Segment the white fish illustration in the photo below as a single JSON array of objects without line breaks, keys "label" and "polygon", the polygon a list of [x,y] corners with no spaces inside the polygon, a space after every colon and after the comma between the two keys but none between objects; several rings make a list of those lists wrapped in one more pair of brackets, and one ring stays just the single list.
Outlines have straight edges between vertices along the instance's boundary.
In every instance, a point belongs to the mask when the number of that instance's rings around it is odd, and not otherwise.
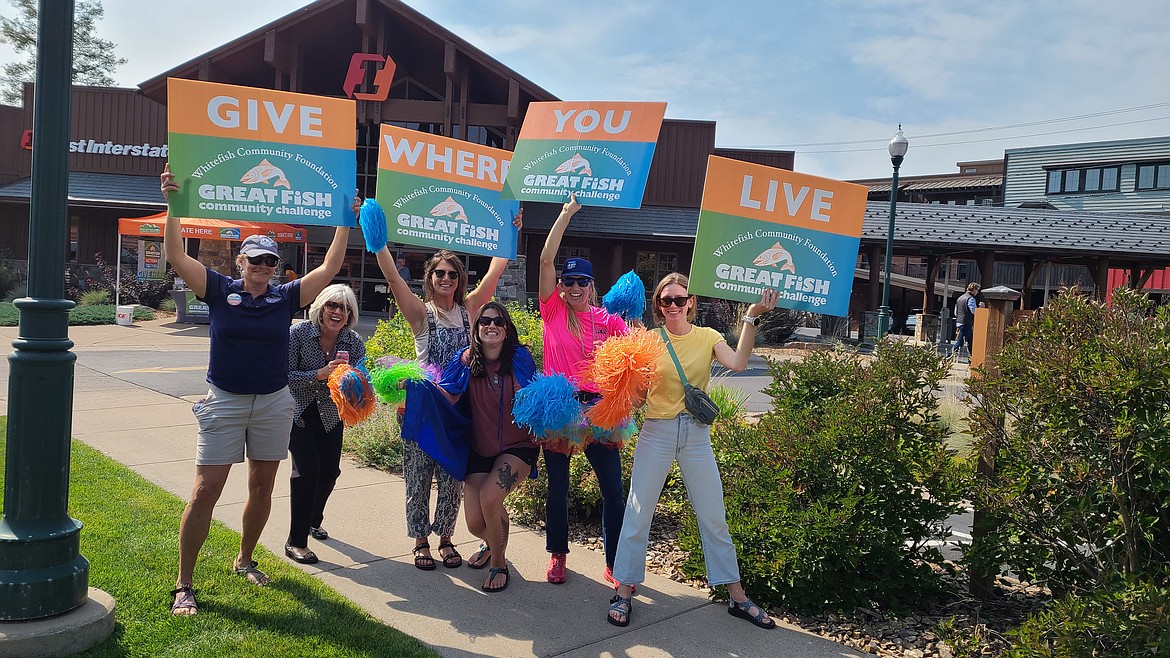
[{"label": "white fish illustration", "polygon": [[456,220],[469,221],[462,206],[455,201],[450,195],[447,199],[435,206],[430,212],[431,216],[442,217],[451,217]]},{"label": "white fish illustration", "polygon": [[282,170],[268,162],[267,159],[263,159],[260,163],[246,172],[240,180],[241,183],[251,184],[268,182],[275,179],[272,183],[273,187],[282,186],[291,190],[291,185]]},{"label": "white fish illustration", "polygon": [[559,173],[574,172],[580,169],[580,173],[585,176],[592,176],[591,164],[577,152],[568,160],[564,162],[556,168],[555,173]]},{"label": "white fish illustration", "polygon": [[778,241],[773,246],[760,254],[754,259],[753,264],[757,266],[768,266],[775,267],[779,264],[779,269],[783,271],[796,272],[791,255],[787,250],[783,248]]}]

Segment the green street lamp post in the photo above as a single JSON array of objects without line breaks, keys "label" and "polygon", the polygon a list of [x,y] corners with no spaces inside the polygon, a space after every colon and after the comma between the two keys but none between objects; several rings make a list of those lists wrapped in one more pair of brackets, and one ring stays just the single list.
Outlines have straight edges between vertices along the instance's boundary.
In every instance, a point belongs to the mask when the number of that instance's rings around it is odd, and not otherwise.
[{"label": "green street lamp post", "polygon": [[893,139],[889,142],[888,149],[893,166],[893,173],[890,194],[890,205],[884,264],[882,303],[879,310],[878,319],[878,340],[885,338],[891,326],[891,314],[889,304],[893,245],[898,188],[899,170],[901,164],[908,149],[908,142],[899,124],[898,129]]},{"label": "green street lamp post", "polygon": [[67,226],[68,152],[70,121],[74,0],[40,0],[38,15],[38,50],[34,107],[28,296],[13,302],[20,312],[18,338],[13,341],[15,352],[9,355],[10,374],[3,516],[0,520],[0,621],[30,620],[60,614],[81,606],[87,599],[89,562],[79,552],[81,523],[71,518],[67,511],[70,464],[70,442],[75,354],[68,336],[69,311],[75,304],[64,298],[65,243]]}]

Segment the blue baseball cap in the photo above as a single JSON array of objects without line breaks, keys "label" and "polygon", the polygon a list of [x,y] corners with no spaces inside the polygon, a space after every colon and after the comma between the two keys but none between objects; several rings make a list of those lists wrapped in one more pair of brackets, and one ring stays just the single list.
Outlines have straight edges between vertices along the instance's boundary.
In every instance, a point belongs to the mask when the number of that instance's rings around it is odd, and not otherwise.
[{"label": "blue baseball cap", "polygon": [[264,255],[269,255],[279,256],[277,244],[274,240],[264,235],[253,235],[246,238],[241,245],[240,253],[247,257],[252,257]]},{"label": "blue baseball cap", "polygon": [[592,266],[588,260],[581,258],[570,258],[565,261],[562,269],[561,276],[578,276],[593,279]]}]

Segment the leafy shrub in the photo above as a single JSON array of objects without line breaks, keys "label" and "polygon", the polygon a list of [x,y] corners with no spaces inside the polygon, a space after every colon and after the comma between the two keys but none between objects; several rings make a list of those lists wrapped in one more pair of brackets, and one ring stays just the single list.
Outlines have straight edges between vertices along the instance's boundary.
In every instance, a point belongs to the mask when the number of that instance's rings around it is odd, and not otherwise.
[{"label": "leafy shrub", "polygon": [[[116,324],[116,307],[112,305],[101,305],[97,306],[79,306],[70,311],[69,324],[74,326]],[[154,315],[151,309],[140,306],[136,306],[133,312],[133,321],[154,320]]]},{"label": "leafy shrub", "polygon": [[1086,298],[1074,289],[1061,294],[1040,313],[1012,328],[995,368],[986,368],[968,384],[979,405],[972,412],[971,429],[985,449],[995,445],[995,472],[978,483],[976,499],[994,522],[987,537],[968,555],[971,561],[993,569],[1004,565],[1028,580],[1046,583],[1058,596],[1082,588],[1097,588],[1170,570],[1170,379],[1170,306],[1154,310],[1149,301],[1134,291],[1117,290],[1110,307]]},{"label": "leafy shrub", "polygon": [[715,376],[707,390],[709,396],[719,409],[718,419],[729,420],[743,420],[746,413],[749,394],[741,390],[724,383],[726,376]]},{"label": "leafy shrub", "polygon": [[78,300],[85,294],[92,291],[104,291],[113,299],[115,286],[119,288],[117,298],[120,304],[140,304],[157,309],[164,298],[169,298],[169,291],[173,286],[175,274],[173,270],[168,270],[162,280],[139,281],[133,268],[124,267],[116,273],[116,266],[107,262],[101,253],[94,253],[94,265],[73,266],[66,272],[66,285],[65,294],[67,298]]},{"label": "leafy shrub", "polygon": [[1115,590],[1103,590],[1082,596],[1070,595],[1052,604],[1043,612],[1030,617],[1013,635],[1014,647],[1006,654],[1011,658],[1115,657],[1119,658],[1160,657],[1170,655],[1170,589],[1147,582],[1134,584]]},{"label": "leafy shrub", "polygon": [[109,302],[109,293],[104,290],[92,290],[81,294],[78,300],[79,306],[90,306],[107,305]]},{"label": "leafy shrub", "polygon": [[7,249],[0,256],[0,299],[5,299],[22,284],[22,277],[20,273],[8,257]]},{"label": "leafy shrub", "polygon": [[344,449],[353,455],[354,459],[360,464],[380,469],[389,472],[402,473],[402,442],[396,416],[396,406],[379,404],[375,412],[364,421],[344,431]]},{"label": "leafy shrub", "polygon": [[[755,341],[755,345],[777,345],[791,340],[797,329],[807,324],[809,314],[801,311],[779,308],[763,316],[758,320]],[[750,305],[742,303],[731,308],[731,318],[723,332],[726,339],[731,346],[737,345],[743,325],[742,319]]]},{"label": "leafy shrub", "polygon": [[[596,477],[588,460],[583,454],[574,454],[570,460],[568,507],[570,520],[599,525],[601,521],[602,503],[601,493]],[[542,472],[538,478],[528,478],[504,501],[513,520],[521,524],[536,525],[543,523],[547,496],[547,479],[542,458],[538,465]],[[635,442],[631,441],[623,447],[622,459],[623,487],[628,490],[629,480]]]},{"label": "leafy shrub", "polygon": [[[958,511],[968,469],[943,448],[944,431],[937,421],[939,383],[947,370],[946,364],[932,349],[918,348],[894,340],[880,343],[874,359],[866,364],[859,355],[840,352],[813,352],[803,361],[768,362],[774,380],[765,391],[773,398],[772,408],[757,425],[719,420],[713,428],[713,445],[725,486],[725,502],[732,536],[738,548],[743,583],[757,601],[813,610],[861,605],[906,606],[937,592],[942,585],[922,559],[941,561],[941,555],[927,543],[942,536],[944,520]],[[683,571],[691,575],[702,572],[702,545],[693,521],[686,521],[679,543],[691,552]]]},{"label": "leafy shrub", "polygon": [[175,300],[169,296],[162,299],[158,307],[158,310],[166,312],[173,313],[177,310]]}]

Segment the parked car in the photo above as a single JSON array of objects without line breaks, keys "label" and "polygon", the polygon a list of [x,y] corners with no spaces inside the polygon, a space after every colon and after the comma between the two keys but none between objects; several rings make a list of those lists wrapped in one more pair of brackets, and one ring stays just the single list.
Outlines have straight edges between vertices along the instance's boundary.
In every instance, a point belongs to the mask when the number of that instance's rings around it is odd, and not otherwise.
[{"label": "parked car", "polygon": [[917,319],[917,315],[922,313],[922,308],[914,309],[907,315],[902,327],[902,332],[904,335],[913,336],[915,333]]}]

